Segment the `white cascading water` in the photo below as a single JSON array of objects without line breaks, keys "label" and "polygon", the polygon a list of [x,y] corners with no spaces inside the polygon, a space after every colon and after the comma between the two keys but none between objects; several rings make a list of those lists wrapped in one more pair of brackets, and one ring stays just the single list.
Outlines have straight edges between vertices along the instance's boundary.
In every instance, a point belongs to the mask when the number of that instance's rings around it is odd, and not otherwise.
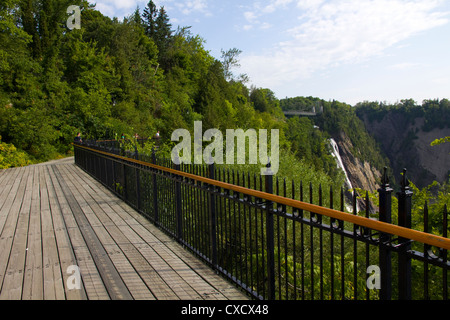
[{"label": "white cascading water", "polygon": [[343,171],[345,175],[345,179],[346,187],[350,190],[352,190],[353,189],[352,184],[349,178],[346,170],[341,157],[340,155],[339,148],[336,142],[332,137],[330,140],[330,143],[332,147],[332,156],[337,159],[336,160],[338,167]]},{"label": "white cascading water", "polygon": [[[336,160],[338,167],[344,172],[345,176],[345,183],[348,191],[349,190],[353,190],[353,187],[346,170],[341,157],[340,155],[339,148],[336,142],[332,137],[330,140],[330,144],[332,147],[332,155]],[[352,212],[352,206],[348,204],[345,205],[345,206],[348,212]],[[357,212],[359,212],[359,207],[357,202],[356,207]]]}]

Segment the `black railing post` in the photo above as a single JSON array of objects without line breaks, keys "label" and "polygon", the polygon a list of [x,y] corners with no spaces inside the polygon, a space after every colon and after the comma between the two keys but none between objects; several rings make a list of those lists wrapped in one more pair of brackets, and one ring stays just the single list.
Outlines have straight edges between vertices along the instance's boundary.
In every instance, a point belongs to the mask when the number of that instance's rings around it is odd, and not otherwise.
[{"label": "black railing post", "polygon": [[[381,286],[380,291],[380,300],[391,300],[392,288],[392,267],[390,243],[390,236],[381,232],[379,239],[379,249],[380,279]],[[389,180],[387,174],[387,169],[385,166],[381,188],[378,190],[379,194],[379,220],[387,223],[391,223],[391,207],[392,193],[393,189],[389,185]]]},{"label": "black railing post", "polygon": [[[210,237],[212,260],[212,264],[216,269],[218,263],[217,240],[217,222],[216,209],[215,186],[210,185],[210,188],[212,188],[209,198],[209,207],[210,229]],[[209,178],[215,181],[215,166],[213,162],[209,166]]]},{"label": "black railing post", "polygon": [[124,162],[122,162],[123,176],[122,174],[123,182],[123,198],[125,201],[125,203],[128,199],[127,185],[126,178],[126,166]]},{"label": "black railing post", "polygon": [[[399,300],[411,300],[411,259],[408,254],[408,252],[411,248],[411,243],[409,239],[399,238],[399,244],[400,248],[398,262],[398,280]],[[397,193],[398,197],[398,225],[407,228],[411,228],[411,213],[412,197],[413,193],[410,189],[408,180],[406,176],[406,169],[403,170],[403,177],[400,191]]]},{"label": "black railing post", "polygon": [[[175,207],[176,219],[176,235],[177,239],[180,243],[183,237],[182,228],[182,199],[181,188],[181,184],[180,179],[181,181],[182,177],[178,175],[176,175],[175,180],[175,201],[176,209]],[[178,160],[177,163],[174,164],[175,170],[180,171],[181,167],[181,166]]]},{"label": "black railing post", "polygon": [[[274,241],[274,230],[273,207],[273,201],[266,201],[266,230],[267,252],[267,260],[268,294],[268,300],[275,300],[275,294],[276,290],[275,285],[275,264]],[[265,192],[272,194],[273,192],[273,174],[271,170],[271,166],[270,162],[267,166],[267,169],[265,179]]]},{"label": "black railing post", "polygon": [[[154,222],[156,226],[159,226],[158,206],[158,192],[157,181],[157,177],[156,173],[152,173],[152,179],[153,183],[152,187],[153,193],[153,200],[154,218]],[[152,149],[152,162],[155,166],[156,164],[156,155],[154,147]],[[155,170],[157,169],[152,169]]]},{"label": "black railing post", "polygon": [[[444,205],[443,220],[443,236],[444,238],[448,238],[448,213],[447,204]],[[447,271],[443,271],[443,298],[444,300],[448,300],[448,278]],[[441,257],[444,263],[448,262],[447,257],[447,250],[443,249],[441,249]]]},{"label": "black railing post", "polygon": [[[136,184],[137,208],[139,212],[141,209],[141,194],[140,171],[141,173],[140,167],[136,167],[135,170],[136,180]],[[138,160],[139,160],[139,156],[136,144],[135,147],[135,159]]]}]

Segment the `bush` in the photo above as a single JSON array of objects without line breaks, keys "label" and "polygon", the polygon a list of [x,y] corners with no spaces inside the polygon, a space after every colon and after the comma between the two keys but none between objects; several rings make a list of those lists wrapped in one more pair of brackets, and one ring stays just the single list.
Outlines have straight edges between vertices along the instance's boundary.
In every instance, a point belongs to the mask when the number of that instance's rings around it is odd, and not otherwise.
[{"label": "bush", "polygon": [[14,167],[20,167],[25,166],[31,164],[31,162],[27,154],[24,152],[17,150],[14,145],[1,142],[1,136],[0,138],[0,169],[6,169]]}]

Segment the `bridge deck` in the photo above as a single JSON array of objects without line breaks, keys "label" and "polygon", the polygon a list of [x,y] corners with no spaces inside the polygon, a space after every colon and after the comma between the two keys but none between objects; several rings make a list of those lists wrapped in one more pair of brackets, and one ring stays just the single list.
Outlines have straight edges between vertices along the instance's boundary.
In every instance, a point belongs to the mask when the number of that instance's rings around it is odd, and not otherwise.
[{"label": "bridge deck", "polygon": [[194,300],[207,299],[246,299],[246,296],[173,240],[167,236],[84,172],[74,165],[72,157],[64,160],[21,168],[0,170],[0,300],[50,299],[55,300],[100,299]]}]

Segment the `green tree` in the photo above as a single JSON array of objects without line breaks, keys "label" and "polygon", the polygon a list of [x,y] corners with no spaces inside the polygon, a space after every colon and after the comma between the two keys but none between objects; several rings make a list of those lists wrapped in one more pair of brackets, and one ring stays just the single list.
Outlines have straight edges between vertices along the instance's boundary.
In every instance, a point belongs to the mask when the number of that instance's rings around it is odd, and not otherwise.
[{"label": "green tree", "polygon": [[144,10],[142,20],[143,18],[143,24],[145,29],[145,33],[148,37],[153,38],[155,37],[156,31],[156,24],[157,26],[156,20],[158,15],[158,11],[156,6],[152,0],[150,0]]},{"label": "green tree", "polygon": [[161,7],[159,10],[158,15],[156,19],[155,37],[155,41],[160,51],[164,53],[166,50],[169,42],[172,36],[173,31],[171,29],[172,25],[170,24],[168,15],[164,7]]},{"label": "green tree", "polygon": [[238,57],[242,52],[242,50],[235,48],[233,48],[226,51],[225,52],[222,48],[221,53],[222,64],[223,66],[225,79],[226,78],[229,82],[230,80],[235,81],[239,81],[244,83],[248,81],[248,76],[245,74],[240,74],[239,76],[235,76],[232,71],[232,69],[241,67],[240,66]]}]

